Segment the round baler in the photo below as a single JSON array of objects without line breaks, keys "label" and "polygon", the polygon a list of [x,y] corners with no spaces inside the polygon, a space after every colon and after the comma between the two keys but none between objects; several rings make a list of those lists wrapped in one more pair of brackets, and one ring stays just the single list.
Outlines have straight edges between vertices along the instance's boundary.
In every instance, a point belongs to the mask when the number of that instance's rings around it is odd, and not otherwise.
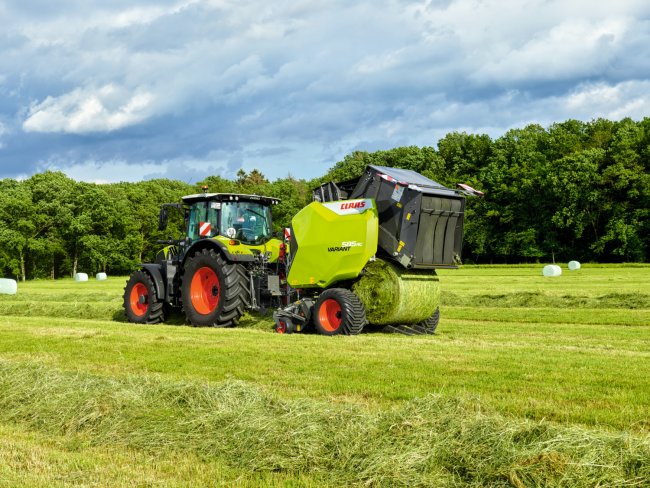
[{"label": "round baler", "polygon": [[[274,314],[279,332],[301,331],[312,322],[319,332],[331,335],[336,333],[353,334],[360,332],[365,324],[384,326],[386,330],[409,334],[434,332],[438,324],[440,291],[436,268],[456,268],[459,262],[463,236],[464,192],[449,189],[413,171],[370,165],[360,178],[339,184],[325,183],[314,192],[314,202],[303,209],[292,219],[288,283],[294,288],[303,290],[304,297]],[[319,294],[328,296],[327,300],[318,299]]]}]

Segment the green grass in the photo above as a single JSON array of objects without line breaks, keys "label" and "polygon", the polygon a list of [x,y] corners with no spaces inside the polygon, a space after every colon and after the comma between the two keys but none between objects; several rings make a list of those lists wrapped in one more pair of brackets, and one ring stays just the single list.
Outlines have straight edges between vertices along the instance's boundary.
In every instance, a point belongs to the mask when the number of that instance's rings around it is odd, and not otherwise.
[{"label": "green grass", "polygon": [[59,435],[28,430],[12,425],[2,424],[0,430],[0,487],[23,487],[116,486],[232,486],[251,487],[322,486],[303,476],[263,472],[249,472],[229,467],[222,461],[185,453],[181,456],[177,451],[158,449],[154,453],[112,444],[108,446],[93,446],[81,436],[69,434]]},{"label": "green grass", "polygon": [[[15,462],[0,470],[0,485],[75,483],[67,474],[75,472],[80,484],[149,484],[151,480],[181,485],[195,478],[199,484],[319,485],[333,483],[535,486],[650,485],[650,266],[587,266],[556,278],[541,277],[541,265],[469,267],[439,272],[443,291],[442,319],[437,336],[409,337],[376,333],[330,338],[310,334],[283,336],[272,333],[268,318],[245,317],[240,328],[226,330],[172,325],[137,326],[123,322],[121,292],[126,278],[84,283],[67,280],[20,283],[18,296],[0,296],[0,372],[3,376],[0,429],[9,440],[0,446],[0,466],[17,452],[35,451],[44,465],[28,473]],[[192,414],[184,411],[163,392],[180,390],[235,393],[225,402],[237,412],[228,421],[249,447],[239,446],[249,457],[241,461],[232,451],[236,436],[208,422],[190,436],[182,429],[221,404],[200,404]],[[101,428],[56,423],[69,402],[71,423],[77,425],[82,412],[100,419]],[[288,460],[278,462],[256,438],[264,438]],[[240,408],[252,396],[256,399],[253,411]],[[155,427],[144,429],[134,410]],[[406,431],[403,437],[390,430],[393,423]],[[159,462],[142,470],[154,452]],[[109,400],[113,390],[123,392],[121,400]],[[160,446],[151,441],[167,435],[172,436]],[[191,474],[196,463],[208,475]],[[121,456],[114,466],[109,463],[112,453]],[[176,453],[181,454],[177,472],[173,471]],[[231,440],[216,446],[215,436]],[[21,385],[39,385],[25,391]]]},{"label": "green grass", "polygon": [[118,380],[78,374],[63,374],[46,368],[0,363],[0,389],[11,393],[0,400],[0,420],[16,422],[32,430],[55,436],[65,435],[80,448],[110,446],[141,454],[167,453],[167,448],[195,459],[216,461],[247,473],[257,472],[264,476],[277,473],[296,479],[308,472],[307,481],[343,486],[359,481],[371,485],[438,486],[464,483],[479,486],[523,483],[618,484],[622,482],[639,482],[650,477],[650,466],[645,463],[650,454],[647,436],[608,433],[588,429],[521,420],[484,410],[472,401],[430,395],[403,403],[393,409],[371,412],[354,405],[335,405],[311,400],[287,401],[242,382],[228,381],[215,385],[132,377]]}]

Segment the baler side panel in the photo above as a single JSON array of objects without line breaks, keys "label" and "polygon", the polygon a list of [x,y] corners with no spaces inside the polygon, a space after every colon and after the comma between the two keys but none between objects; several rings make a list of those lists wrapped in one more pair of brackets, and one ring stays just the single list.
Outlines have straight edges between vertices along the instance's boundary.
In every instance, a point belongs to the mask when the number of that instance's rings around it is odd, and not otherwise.
[{"label": "baler side panel", "polygon": [[292,220],[291,254],[292,258],[288,279],[289,284],[295,288],[325,288],[336,282],[357,278],[369,259],[377,253],[378,220],[377,213],[373,200],[367,199],[355,202],[367,202],[367,208],[363,212],[340,215],[329,209],[326,205],[352,206],[356,200],[348,200],[324,204],[313,202],[298,213]]}]

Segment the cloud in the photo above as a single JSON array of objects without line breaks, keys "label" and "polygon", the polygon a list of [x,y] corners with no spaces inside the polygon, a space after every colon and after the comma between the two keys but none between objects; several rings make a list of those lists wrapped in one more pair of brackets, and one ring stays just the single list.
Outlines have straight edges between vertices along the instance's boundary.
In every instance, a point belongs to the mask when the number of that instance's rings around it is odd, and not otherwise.
[{"label": "cloud", "polygon": [[514,81],[533,80],[538,83],[544,80],[573,79],[577,76],[594,76],[617,55],[617,45],[621,40],[626,28],[626,22],[619,20],[608,20],[591,23],[583,20],[567,20],[536,36],[521,46],[498,58],[492,59],[483,65],[474,78],[493,80],[509,84]]},{"label": "cloud", "polygon": [[650,4],[644,1],[592,2],[585,0],[473,0],[360,2],[285,0],[270,3],[257,0],[142,0],[38,2],[9,2],[0,7],[6,28],[0,36],[0,124],[0,172],[6,176],[36,171],[52,162],[91,179],[94,171],[103,178],[121,178],[125,174],[147,177],[213,171],[232,177],[240,167],[261,169],[268,176],[316,177],[353,149],[384,149],[401,145],[432,145],[449,130],[486,131],[494,137],[511,127],[531,122],[546,124],[569,118],[644,116],[648,114],[647,82],[650,72]]},{"label": "cloud", "polygon": [[584,117],[601,117],[615,120],[619,120],[625,117],[631,117],[637,119],[650,116],[650,80],[624,82],[613,86],[601,83],[581,85],[572,93],[566,97],[566,106],[568,112],[580,114]]},{"label": "cloud", "polygon": [[82,163],[78,163],[70,164],[69,160],[56,158],[49,160],[38,163],[38,171],[62,171],[72,178],[85,181],[97,183],[102,183],[120,181],[140,181],[150,174],[160,170],[160,164],[152,162],[144,162],[134,167],[133,164],[123,160],[114,160],[100,161],[88,160]]},{"label": "cloud", "polygon": [[74,90],[58,97],[48,97],[42,102],[32,105],[28,116],[22,126],[26,132],[61,132],[75,134],[85,134],[95,132],[109,132],[121,129],[140,123],[150,115],[150,110],[153,100],[153,96],[145,91],[129,93],[124,88],[119,88],[112,84],[108,84],[98,89],[87,88]]}]

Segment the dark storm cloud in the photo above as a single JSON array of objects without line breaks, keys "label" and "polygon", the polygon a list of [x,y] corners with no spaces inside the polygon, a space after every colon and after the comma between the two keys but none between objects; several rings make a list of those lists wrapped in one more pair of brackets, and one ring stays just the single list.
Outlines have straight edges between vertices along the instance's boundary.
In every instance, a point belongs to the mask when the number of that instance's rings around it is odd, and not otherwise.
[{"label": "dark storm cloud", "polygon": [[644,117],[650,109],[648,82],[650,71],[650,7],[645,2],[624,0],[606,5],[584,1],[401,1],[369,2],[196,0],[172,2],[5,2],[0,8],[7,29],[0,36],[0,170],[2,176],[26,175],[45,168],[63,169],[83,179],[112,179],[215,174],[233,176],[239,168],[259,168],[269,176],[316,176],[350,151],[384,149],[400,145],[432,145],[449,130],[485,131],[496,136],[511,127],[531,122],[548,123],[570,117]]}]

